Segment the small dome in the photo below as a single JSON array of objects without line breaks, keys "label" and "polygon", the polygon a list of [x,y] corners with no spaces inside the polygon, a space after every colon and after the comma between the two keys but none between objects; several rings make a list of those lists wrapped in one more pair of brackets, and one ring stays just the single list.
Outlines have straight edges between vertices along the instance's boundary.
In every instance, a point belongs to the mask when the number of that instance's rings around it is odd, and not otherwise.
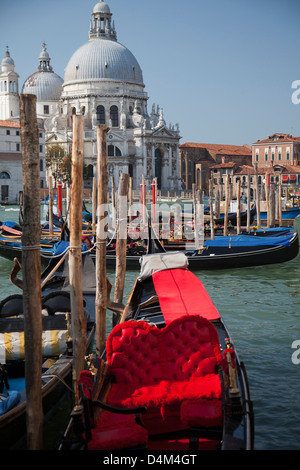
[{"label": "small dome", "polygon": [[15,65],[14,61],[10,56],[10,52],[9,54],[8,48],[5,55],[6,56],[2,59],[1,63],[1,67],[2,71],[4,71],[13,70]]},{"label": "small dome", "polygon": [[104,1],[100,0],[100,2],[96,4],[93,10],[93,13],[110,13],[110,9],[109,7]]},{"label": "small dome", "polygon": [[25,94],[32,94],[36,95],[38,101],[54,101],[59,100],[62,92],[63,79],[53,72],[53,70],[50,64],[50,58],[45,46],[44,41],[42,45],[42,50],[39,56],[39,65],[37,71],[28,77],[23,86],[22,93]]},{"label": "small dome", "polygon": [[28,77],[23,86],[22,93],[25,94],[33,94],[37,96],[37,101],[56,101],[60,99],[62,91],[63,79],[53,72],[38,71]]}]

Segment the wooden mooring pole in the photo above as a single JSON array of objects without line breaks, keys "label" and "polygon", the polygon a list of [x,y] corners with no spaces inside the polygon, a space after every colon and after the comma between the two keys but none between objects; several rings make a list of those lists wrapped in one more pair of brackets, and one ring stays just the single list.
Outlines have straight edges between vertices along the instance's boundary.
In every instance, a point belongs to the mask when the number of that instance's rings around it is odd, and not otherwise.
[{"label": "wooden mooring pole", "polygon": [[82,231],[82,210],[83,188],[83,147],[84,143],[83,124],[83,116],[79,115],[73,115],[72,157],[71,166],[71,176],[72,182],[71,189],[70,212],[70,236],[69,259],[70,294],[71,306],[72,335],[73,357],[73,375],[77,380],[84,367],[84,358],[86,350],[86,320],[84,315],[82,285],[82,251],[81,247]]},{"label": "wooden mooring pole", "polygon": [[[127,216],[128,198],[129,174],[121,174],[119,180],[118,197],[117,220],[117,230],[116,253],[115,287],[114,302],[118,303],[122,303],[123,299],[123,294],[125,282],[126,268],[127,233]],[[113,312],[113,325],[116,325],[120,319],[117,312]]]},{"label": "wooden mooring pole", "polygon": [[96,353],[100,356],[103,352],[105,348],[106,338],[106,320],[107,298],[106,263],[107,226],[107,200],[108,178],[107,167],[106,144],[106,135],[108,130],[105,125],[97,125],[97,181],[98,189],[97,206],[98,219],[96,235],[96,300],[95,304],[96,336]]},{"label": "wooden mooring pole", "polygon": [[23,292],[25,352],[26,407],[27,450],[41,450],[43,446],[43,414],[41,388],[42,350],[42,326],[41,303],[41,268],[40,245],[41,232],[40,217],[40,177],[38,127],[36,113],[36,96],[20,94],[20,115],[23,177],[24,215],[22,237]]},{"label": "wooden mooring pole", "polygon": [[224,218],[224,236],[227,236],[228,232],[228,214],[230,198],[229,193],[229,175],[226,175],[225,178],[225,199]]}]

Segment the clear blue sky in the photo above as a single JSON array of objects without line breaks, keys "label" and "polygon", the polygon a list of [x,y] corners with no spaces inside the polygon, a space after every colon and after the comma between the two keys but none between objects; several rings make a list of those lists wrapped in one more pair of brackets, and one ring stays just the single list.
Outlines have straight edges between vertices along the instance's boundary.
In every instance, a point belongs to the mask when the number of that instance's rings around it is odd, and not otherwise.
[{"label": "clear blue sky", "polygon": [[[182,138],[180,142],[199,142],[241,145],[245,143],[250,145],[258,139],[263,139],[275,132],[286,132],[300,137],[300,106],[292,103],[292,82],[300,79],[300,0],[126,0],[106,0],[113,14],[119,42],[123,44],[134,54],[142,69],[147,92],[149,96],[148,113],[154,103],[163,108],[166,122],[179,123]],[[4,57],[7,44],[20,76],[20,88],[29,75],[36,70],[42,42],[46,42],[54,71],[63,78],[66,65],[74,52],[87,41],[92,10],[98,0],[1,0],[0,17],[0,59]]]}]

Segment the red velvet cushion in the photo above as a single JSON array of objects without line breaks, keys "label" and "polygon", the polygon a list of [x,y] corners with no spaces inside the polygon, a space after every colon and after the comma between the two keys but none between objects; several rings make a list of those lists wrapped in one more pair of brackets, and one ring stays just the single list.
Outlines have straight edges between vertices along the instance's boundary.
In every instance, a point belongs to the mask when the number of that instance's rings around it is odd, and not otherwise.
[{"label": "red velvet cushion", "polygon": [[80,372],[80,377],[78,382],[78,386],[81,385],[83,385],[83,391],[85,395],[89,398],[90,398],[91,394],[91,389],[93,385],[93,376],[91,372],[86,370]]},{"label": "red velvet cushion", "polygon": [[184,316],[174,321],[161,330],[142,321],[136,322],[132,321],[121,323],[113,329],[107,340],[107,361],[110,365],[111,372],[114,376],[117,383],[134,384],[138,387],[156,384],[164,380],[172,381],[187,380],[191,377],[198,377],[215,372],[215,366],[222,363],[222,356],[220,350],[218,334],[214,326],[207,320],[199,316]]},{"label": "red velvet cushion", "polygon": [[148,440],[148,433],[144,428],[136,424],[135,419],[135,415],[121,415],[109,412],[103,412],[97,426],[92,432],[92,440],[88,442],[88,450],[110,450],[140,447],[146,447]]}]

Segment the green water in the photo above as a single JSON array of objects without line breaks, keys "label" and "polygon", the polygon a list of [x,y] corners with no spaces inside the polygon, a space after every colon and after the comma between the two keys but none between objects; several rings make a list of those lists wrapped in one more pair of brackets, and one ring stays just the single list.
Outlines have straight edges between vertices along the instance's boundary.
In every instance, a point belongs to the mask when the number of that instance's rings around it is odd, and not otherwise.
[{"label": "green water", "polygon": [[[255,421],[255,448],[259,450],[300,450],[300,364],[292,363],[293,342],[300,339],[300,255],[293,260],[285,263],[266,266],[215,271],[194,272],[200,278],[223,318],[229,330],[240,359],[245,363],[250,385],[251,397],[254,403]],[[8,277],[13,263],[0,257],[0,299],[12,293],[20,292],[17,288],[10,284]],[[137,273],[129,270],[126,275],[125,300],[129,294]],[[6,218],[1,210],[0,220],[15,220],[13,212],[6,212]],[[111,327],[111,316],[108,312],[107,325],[107,334]],[[108,276],[114,284],[114,271],[108,270]],[[295,227],[300,231],[300,221],[296,220]]]}]

